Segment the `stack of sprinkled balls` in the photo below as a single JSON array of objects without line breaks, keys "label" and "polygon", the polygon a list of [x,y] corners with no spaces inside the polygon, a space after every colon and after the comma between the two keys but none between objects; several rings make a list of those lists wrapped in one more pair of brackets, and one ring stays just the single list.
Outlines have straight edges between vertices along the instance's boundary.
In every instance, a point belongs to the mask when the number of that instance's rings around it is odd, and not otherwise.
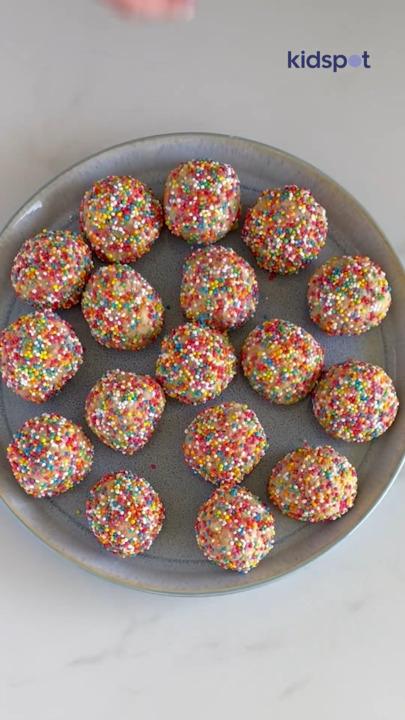
[{"label": "stack of sprinkled balls", "polygon": [[[164,308],[160,295],[131,265],[152,248],[165,222],[170,232],[199,247],[185,261],[179,301],[187,321],[164,337],[153,377],[115,369],[100,377],[85,400],[85,417],[90,430],[109,448],[130,456],[149,442],[165,409],[166,396],[182,403],[199,405],[220,396],[237,372],[237,358],[227,335],[254,315],[258,300],[258,286],[253,267],[234,251],[215,243],[237,226],[240,218],[240,182],[233,167],[213,160],[186,161],[171,171],[165,183],[163,205],[140,180],[127,176],[112,176],[99,180],[85,193],[80,209],[80,233],[45,230],[24,242],[12,265],[11,282],[18,295],[38,308],[13,323],[0,334],[1,376],[8,387],[29,402],[41,403],[48,400],[74,376],[83,360],[83,348],[72,327],[54,312],[80,303],[94,340],[108,348],[137,351],[156,339],[163,327]],[[392,381],[382,368],[353,358],[324,370],[324,353],[320,344],[306,330],[284,319],[271,319],[256,327],[244,341],[240,357],[243,371],[252,388],[270,402],[285,405],[295,403],[312,393],[313,413],[326,432],[333,437],[356,443],[367,442],[387,431],[395,419],[399,403]],[[205,556],[222,568],[248,573],[273,549],[275,532],[274,519],[268,507],[240,484],[266,453],[267,439],[258,417],[246,404],[226,402],[201,411],[185,431],[184,458],[192,471],[217,487],[199,510],[195,525],[197,543]],[[272,274],[296,274],[317,256],[327,239],[327,214],[308,190],[290,185],[264,191],[246,215],[241,234],[259,266]],[[352,507],[357,493],[357,470],[331,446],[310,447],[306,445],[290,452],[273,467],[268,483],[269,501],[293,519],[313,523],[338,519]],[[40,499],[65,492],[84,479],[92,464],[94,447],[80,426],[53,412],[28,419],[14,436],[6,452],[16,480],[27,493]],[[310,317],[328,335],[358,335],[381,323],[389,309],[392,295],[383,270],[366,256],[341,256],[327,260],[310,278],[307,295]],[[127,470],[106,474],[91,488],[85,509],[90,528],[104,548],[125,558],[147,551],[163,527],[165,512],[163,502],[148,481]],[[104,264],[94,272],[91,249]]]}]

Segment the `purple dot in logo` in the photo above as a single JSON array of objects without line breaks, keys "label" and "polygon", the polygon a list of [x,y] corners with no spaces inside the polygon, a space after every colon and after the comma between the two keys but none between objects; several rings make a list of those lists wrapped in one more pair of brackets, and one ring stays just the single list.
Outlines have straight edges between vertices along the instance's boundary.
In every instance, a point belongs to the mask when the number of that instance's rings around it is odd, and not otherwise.
[{"label": "purple dot in logo", "polygon": [[352,67],[358,67],[361,65],[362,61],[362,59],[360,55],[354,54],[348,58],[348,64]]}]

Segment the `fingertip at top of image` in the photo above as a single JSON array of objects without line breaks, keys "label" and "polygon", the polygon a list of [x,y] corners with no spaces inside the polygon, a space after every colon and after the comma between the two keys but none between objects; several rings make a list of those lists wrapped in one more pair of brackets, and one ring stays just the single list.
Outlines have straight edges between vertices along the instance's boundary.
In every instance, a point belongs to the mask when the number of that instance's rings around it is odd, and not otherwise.
[{"label": "fingertip at top of image", "polygon": [[122,16],[128,18],[134,18],[144,20],[190,20],[194,17],[195,11],[195,0],[103,0],[104,3]]}]

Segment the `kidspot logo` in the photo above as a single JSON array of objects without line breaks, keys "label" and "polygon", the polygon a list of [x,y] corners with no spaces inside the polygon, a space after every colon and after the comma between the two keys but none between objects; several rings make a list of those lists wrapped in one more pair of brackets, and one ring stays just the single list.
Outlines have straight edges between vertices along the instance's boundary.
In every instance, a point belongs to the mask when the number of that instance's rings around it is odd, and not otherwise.
[{"label": "kidspot logo", "polygon": [[288,69],[331,69],[334,73],[347,67],[371,69],[370,55],[366,50],[359,54],[346,55],[341,53],[335,54],[324,54],[319,50],[309,53],[305,50],[295,53],[294,51],[288,50]]}]

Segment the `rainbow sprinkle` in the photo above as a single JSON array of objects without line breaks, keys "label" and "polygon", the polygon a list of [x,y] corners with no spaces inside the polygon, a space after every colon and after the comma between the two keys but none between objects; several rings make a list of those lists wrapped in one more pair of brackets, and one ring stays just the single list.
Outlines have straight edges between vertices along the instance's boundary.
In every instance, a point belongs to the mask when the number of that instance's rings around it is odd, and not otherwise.
[{"label": "rainbow sprinkle", "polygon": [[86,514],[91,530],[105,549],[126,558],[143,553],[149,549],[159,533],[162,527],[165,515],[163,504],[158,494],[147,481],[127,470],[122,470],[117,472],[105,475],[92,487],[86,506]]},{"label": "rainbow sprinkle", "polygon": [[353,506],[357,492],[357,475],[355,469],[346,458],[338,453],[331,446],[322,446],[314,448],[307,446],[295,450],[284,457],[275,465],[269,479],[268,486],[269,499],[285,514],[294,519],[313,523],[336,519],[342,516]]},{"label": "rainbow sprinkle", "polygon": [[282,188],[268,189],[261,193],[257,202],[247,213],[242,231],[242,238],[254,255],[259,266],[273,274],[287,274],[296,273],[317,256],[325,243],[328,229],[326,212],[316,201],[310,191],[294,185],[287,185]]},{"label": "rainbow sprinkle", "polygon": [[54,310],[59,309],[67,309],[78,303],[85,284],[93,268],[93,264],[90,249],[78,233],[67,231],[44,231],[25,241],[22,247],[14,259],[11,272],[11,282],[17,295],[33,305]]},{"label": "rainbow sprinkle", "polygon": [[272,319],[255,328],[248,336],[243,345],[241,353],[241,360],[243,371],[253,389],[270,401],[280,404],[292,404],[306,397],[312,390],[322,370],[324,359],[324,353],[322,348],[311,335],[302,328],[286,320]]},{"label": "rainbow sprinkle", "polygon": [[52,397],[70,379],[75,375],[83,360],[83,349],[79,340],[72,327],[50,310],[22,316],[0,333],[0,357],[2,377],[8,387],[26,400],[38,403],[44,402]]},{"label": "rainbow sprinkle", "polygon": [[223,569],[246,573],[255,567],[272,550],[275,532],[273,516],[257,497],[241,486],[226,487],[222,486],[214,491],[210,498],[200,508],[195,525],[196,538],[199,546],[205,557],[218,565]]},{"label": "rainbow sprinkle", "polygon": [[221,394],[235,375],[237,362],[232,346],[226,337],[207,328],[190,324],[184,324],[172,330],[163,340],[160,353],[156,365],[156,378],[162,385],[167,395],[184,403],[191,404],[203,403]]},{"label": "rainbow sprinkle", "polygon": [[381,268],[369,258],[364,256],[343,256],[331,258],[315,271],[309,282],[307,296],[311,318],[322,330],[331,335],[355,335],[363,333],[380,324],[387,314],[391,303],[391,297],[390,288],[385,275]]},{"label": "rainbow sprinkle", "polygon": [[186,318],[190,321],[206,325],[221,332],[241,326],[254,314],[257,306],[259,293],[258,284],[252,267],[233,250],[219,245],[197,250],[188,257],[185,262],[181,288],[180,303]]},{"label": "rainbow sprinkle", "polygon": [[82,296],[82,312],[96,341],[107,347],[123,350],[140,350],[156,338],[163,328],[164,310],[160,296],[154,288],[138,273],[129,266],[116,264],[104,266],[98,269],[91,277]]},{"label": "rainbow sprinkle", "polygon": [[102,442],[108,446],[125,454],[131,455],[141,449],[150,439],[162,414],[165,407],[165,396],[160,386],[152,377],[119,370],[114,370],[105,374],[93,387],[87,397],[85,407],[86,419],[89,426]]},{"label": "rainbow sprinkle", "polygon": [[16,480],[26,493],[38,498],[54,496],[65,492],[82,481],[91,468],[94,450],[90,441],[79,426],[63,417],[54,413],[50,414],[44,414],[27,420],[16,434],[7,449],[7,456]]},{"label": "rainbow sprinkle", "polygon": [[160,203],[149,188],[135,177],[111,175],[96,182],[84,195],[80,209],[80,224],[82,231],[89,241],[94,251],[101,260],[112,262],[134,262],[150,250],[160,233],[163,223],[163,211]]},{"label": "rainbow sprinkle", "polygon": [[242,481],[245,475],[249,474],[264,455],[268,446],[264,430],[255,413],[246,405],[234,402],[228,402],[207,409],[198,414],[185,431],[185,441],[183,445],[184,456],[187,463],[196,474],[200,474],[203,478],[215,484],[226,482],[238,483]]},{"label": "rainbow sprinkle", "polygon": [[173,234],[181,237],[190,243],[211,244],[224,237],[228,232],[236,227],[240,212],[240,182],[234,169],[229,165],[220,162],[207,160],[192,160],[181,164],[171,171],[166,180],[163,199],[166,225]]},{"label": "rainbow sprinkle", "polygon": [[334,437],[348,441],[361,443],[369,441],[385,432],[393,423],[397,413],[399,402],[392,380],[383,369],[360,360],[350,360],[330,367],[320,381],[313,395],[313,409],[315,416],[327,433]]}]

